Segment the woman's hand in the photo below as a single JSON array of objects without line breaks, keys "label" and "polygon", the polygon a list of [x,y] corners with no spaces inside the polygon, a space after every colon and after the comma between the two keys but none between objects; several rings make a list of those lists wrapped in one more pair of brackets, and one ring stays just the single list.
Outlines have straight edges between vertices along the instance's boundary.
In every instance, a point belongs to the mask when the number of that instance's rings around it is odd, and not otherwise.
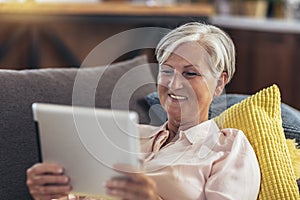
[{"label": "woman's hand", "polygon": [[39,200],[49,200],[59,198],[67,195],[71,191],[71,187],[69,183],[69,179],[64,173],[64,169],[60,165],[45,163],[36,164],[27,170],[27,185],[29,189],[30,193],[34,199]]},{"label": "woman's hand", "polygon": [[127,176],[123,177],[116,177],[111,179],[105,183],[106,191],[108,195],[119,197],[119,198],[129,200],[157,200],[161,199],[157,193],[156,183],[149,177],[141,173],[133,173],[123,172],[128,170],[121,170],[120,168],[116,170],[118,171],[125,174]]}]

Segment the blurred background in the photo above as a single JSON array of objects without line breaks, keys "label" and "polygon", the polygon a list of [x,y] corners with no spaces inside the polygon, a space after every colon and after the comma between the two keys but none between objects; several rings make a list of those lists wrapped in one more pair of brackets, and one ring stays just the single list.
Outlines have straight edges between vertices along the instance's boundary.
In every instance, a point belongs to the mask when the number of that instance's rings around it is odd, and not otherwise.
[{"label": "blurred background", "polygon": [[[224,29],[235,41],[237,55],[237,69],[235,77],[226,89],[226,93],[236,93],[251,94],[274,83],[281,88],[282,101],[300,110],[300,21],[300,0],[101,0],[0,0],[0,68],[17,70],[26,69],[70,67],[79,67],[90,51],[107,38],[126,30],[141,27],[158,27],[173,28],[189,21],[200,21],[216,25]],[[147,54],[150,62],[155,62],[153,49],[142,49],[116,57],[115,62],[128,59],[140,54]],[[113,48],[118,49],[135,42],[134,38],[129,38],[122,44],[115,44]],[[103,59],[99,59],[94,65],[102,65],[107,64]],[[145,39],[160,37],[162,35],[145,35]]]}]

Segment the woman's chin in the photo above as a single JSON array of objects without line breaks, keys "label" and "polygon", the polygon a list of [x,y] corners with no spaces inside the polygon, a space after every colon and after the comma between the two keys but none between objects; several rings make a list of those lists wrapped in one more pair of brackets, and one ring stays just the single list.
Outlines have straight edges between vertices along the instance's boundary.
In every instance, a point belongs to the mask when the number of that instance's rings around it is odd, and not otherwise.
[{"label": "woman's chin", "polygon": [[[188,114],[184,114],[179,111],[174,111],[168,110],[168,119],[174,121],[172,122],[176,122],[180,124],[181,123],[185,123],[191,121],[196,121],[192,119],[194,118],[190,116],[196,116],[194,115]],[[191,113],[190,111],[189,113]]]},{"label": "woman's chin", "polygon": [[174,117],[169,118],[169,123],[170,123],[174,126],[178,128],[178,130],[186,130],[198,124],[199,124],[199,120],[198,119],[194,119],[190,117],[177,117],[179,118],[172,116]]}]

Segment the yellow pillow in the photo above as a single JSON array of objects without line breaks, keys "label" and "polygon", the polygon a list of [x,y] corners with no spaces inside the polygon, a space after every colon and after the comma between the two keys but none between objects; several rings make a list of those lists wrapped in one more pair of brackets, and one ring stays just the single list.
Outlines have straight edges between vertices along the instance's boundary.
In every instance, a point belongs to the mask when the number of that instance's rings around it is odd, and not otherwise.
[{"label": "yellow pillow", "polygon": [[297,144],[295,139],[287,139],[287,144],[289,151],[293,167],[294,171],[295,174],[297,179],[300,179],[300,149],[298,148],[296,148],[298,144]]},{"label": "yellow pillow", "polygon": [[236,128],[242,130],[253,147],[259,162],[261,173],[261,186],[258,200],[272,200],[287,199],[289,200],[300,199],[297,183],[285,137],[282,124],[280,105],[281,102],[279,89],[276,84],[253,95],[228,109],[215,118],[214,119],[220,128]]}]

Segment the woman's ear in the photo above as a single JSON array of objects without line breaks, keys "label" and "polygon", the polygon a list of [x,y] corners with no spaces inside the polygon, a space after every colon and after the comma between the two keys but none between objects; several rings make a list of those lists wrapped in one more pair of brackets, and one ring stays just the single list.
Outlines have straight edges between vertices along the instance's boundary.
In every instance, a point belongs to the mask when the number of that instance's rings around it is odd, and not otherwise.
[{"label": "woman's ear", "polygon": [[224,88],[226,84],[228,79],[228,75],[227,72],[222,72],[218,80],[217,81],[217,85],[214,93],[214,97],[221,95]]}]

